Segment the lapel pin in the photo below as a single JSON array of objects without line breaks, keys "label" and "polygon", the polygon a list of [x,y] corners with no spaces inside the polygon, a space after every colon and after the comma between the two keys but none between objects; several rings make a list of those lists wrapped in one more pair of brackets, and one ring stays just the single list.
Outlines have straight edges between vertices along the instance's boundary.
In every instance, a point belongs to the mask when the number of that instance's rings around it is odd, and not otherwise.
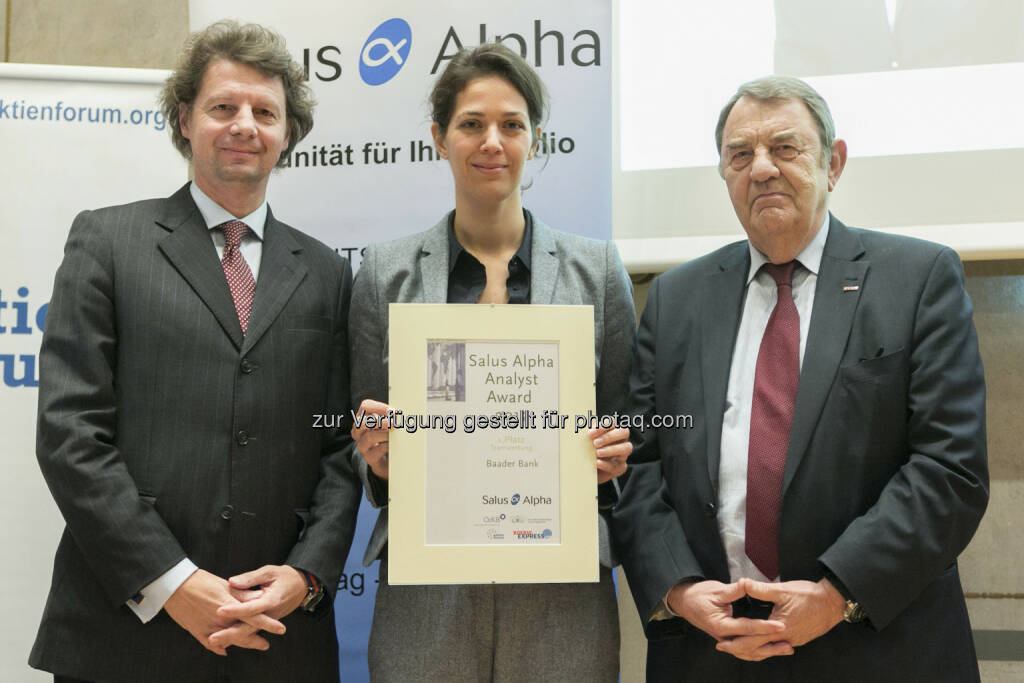
[{"label": "lapel pin", "polygon": [[845,285],[847,286],[843,286],[842,291],[845,292],[854,292],[859,290],[859,285]]}]

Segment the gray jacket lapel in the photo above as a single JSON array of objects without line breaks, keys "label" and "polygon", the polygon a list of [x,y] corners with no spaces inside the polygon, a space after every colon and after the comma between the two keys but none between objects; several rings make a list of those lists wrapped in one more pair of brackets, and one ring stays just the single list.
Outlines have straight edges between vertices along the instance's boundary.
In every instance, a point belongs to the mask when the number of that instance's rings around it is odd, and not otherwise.
[{"label": "gray jacket lapel", "polygon": [[156,223],[170,232],[159,243],[159,247],[175,268],[189,284],[203,303],[208,307],[237,349],[241,347],[243,338],[237,314],[223,270],[207,228],[198,209],[192,199],[187,184],[166,201],[166,213],[156,218]]},{"label": "gray jacket lapel", "polygon": [[531,293],[530,302],[534,304],[553,304],[559,264],[556,244],[551,229],[542,222],[534,217],[531,253]]},{"label": "gray jacket lapel", "polygon": [[293,238],[287,229],[274,218],[272,212],[268,209],[259,274],[254,295],[249,324],[243,345],[242,352],[246,352],[253,347],[276,319],[300,283],[307,273],[307,268],[296,255],[302,251],[301,247]]},{"label": "gray jacket lapel", "polygon": [[[749,268],[749,252],[746,241],[735,245],[719,266],[719,271],[706,280],[701,305],[705,311],[701,318],[701,339],[702,383],[706,424],[706,455],[709,479],[713,490],[717,493],[723,416],[726,408],[726,397],[733,350],[743,307],[746,278]],[[693,305],[680,300],[679,306]]]},{"label": "gray jacket lapel", "polygon": [[868,260],[862,258],[864,250],[859,237],[832,216],[818,277],[810,324],[801,373],[783,480],[783,494],[788,487],[804,456],[838,369],[847,342],[869,264]]},{"label": "gray jacket lapel", "polygon": [[449,215],[447,215],[426,232],[423,244],[421,248],[420,275],[422,286],[419,299],[413,303],[446,303],[448,294]]}]

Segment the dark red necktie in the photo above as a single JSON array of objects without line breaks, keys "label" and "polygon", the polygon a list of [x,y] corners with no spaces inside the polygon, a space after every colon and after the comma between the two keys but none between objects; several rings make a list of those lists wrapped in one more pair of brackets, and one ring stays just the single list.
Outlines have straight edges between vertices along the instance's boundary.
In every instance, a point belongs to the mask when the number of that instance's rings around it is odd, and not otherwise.
[{"label": "dark red necktie", "polygon": [[232,220],[218,226],[223,232],[225,239],[225,246],[221,262],[224,270],[235,306],[242,332],[245,334],[249,320],[255,286],[255,281],[251,271],[240,250],[241,239],[249,230],[248,226],[240,221]]},{"label": "dark red necktie", "polygon": [[782,481],[799,380],[800,321],[792,293],[792,279],[796,260],[781,264],[765,264],[762,268],[774,278],[777,286],[777,302],[765,329],[757,359],[752,403],[748,456],[745,543],[746,554],[766,577],[773,579],[779,575],[778,548],[778,532]]}]

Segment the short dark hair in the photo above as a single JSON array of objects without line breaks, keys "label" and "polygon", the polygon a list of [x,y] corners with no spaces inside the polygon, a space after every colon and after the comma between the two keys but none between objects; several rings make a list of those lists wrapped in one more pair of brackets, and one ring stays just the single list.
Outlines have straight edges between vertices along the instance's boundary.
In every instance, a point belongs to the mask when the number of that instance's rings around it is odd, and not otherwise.
[{"label": "short dark hair", "polygon": [[436,82],[429,98],[433,123],[437,123],[442,133],[446,132],[454,110],[456,98],[471,81],[482,77],[497,76],[505,79],[521,94],[526,102],[531,125],[531,135],[541,125],[547,115],[548,103],[548,93],[541,79],[535,71],[518,53],[499,43],[486,43],[474,48],[463,48],[454,56]]},{"label": "short dark hair", "polygon": [[276,165],[282,166],[292,150],[312,129],[315,101],[312,91],[306,83],[306,76],[303,67],[295,61],[287,50],[284,38],[274,30],[255,24],[241,24],[232,20],[223,20],[190,35],[183,48],[177,66],[165,82],[159,96],[159,106],[170,127],[173,144],[186,159],[191,159],[192,153],[189,140],[182,134],[179,119],[179,104],[184,102],[190,109],[198,93],[205,71],[214,60],[222,59],[240,63],[256,69],[267,77],[281,77],[285,93],[289,140]]},{"label": "short dark hair", "polygon": [[[721,156],[724,130],[727,119],[737,101],[745,95],[757,100],[801,100],[809,111],[817,126],[822,147],[821,164],[826,167],[830,161],[835,137],[835,126],[828,105],[820,94],[804,81],[794,77],[773,75],[759,78],[742,84],[721,110],[715,132],[715,141],[718,152]],[[720,171],[722,167],[720,161],[719,165]]]}]

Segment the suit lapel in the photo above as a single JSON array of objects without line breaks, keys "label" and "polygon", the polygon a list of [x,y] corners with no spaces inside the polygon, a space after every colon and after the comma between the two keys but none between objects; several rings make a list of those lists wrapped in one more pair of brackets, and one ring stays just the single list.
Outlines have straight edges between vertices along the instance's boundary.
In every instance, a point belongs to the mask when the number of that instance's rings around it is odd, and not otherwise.
[{"label": "suit lapel", "polygon": [[701,317],[701,354],[708,474],[713,490],[717,493],[723,415],[726,408],[726,397],[733,350],[743,307],[747,273],[749,269],[749,252],[746,241],[735,245],[719,264],[719,271],[707,279],[701,303],[704,313]]},{"label": "suit lapel", "polygon": [[187,184],[166,201],[166,212],[155,221],[170,233],[159,242],[159,248],[212,313],[237,349],[241,347],[243,338],[237,314],[223,270],[207,228],[198,209],[192,199]]},{"label": "suit lapel", "polygon": [[420,275],[422,287],[418,297],[413,299],[413,303],[446,303],[448,294],[449,246],[448,238],[450,214],[444,217],[440,222],[427,231],[421,250]]},{"label": "suit lapel", "polygon": [[783,479],[783,495],[793,479],[804,456],[829,392],[834,382],[850,331],[870,262],[862,257],[864,250],[858,237],[832,216],[817,281],[811,319],[801,372]]},{"label": "suit lapel", "polygon": [[534,218],[531,251],[531,274],[530,285],[531,289],[530,304],[550,304],[554,302],[555,287],[558,273],[559,263],[556,246],[551,229],[542,222]]},{"label": "suit lapel", "polygon": [[249,325],[242,347],[243,354],[253,347],[276,319],[307,273],[307,268],[296,255],[303,250],[283,225],[277,222],[268,208],[259,274],[255,291]]}]

